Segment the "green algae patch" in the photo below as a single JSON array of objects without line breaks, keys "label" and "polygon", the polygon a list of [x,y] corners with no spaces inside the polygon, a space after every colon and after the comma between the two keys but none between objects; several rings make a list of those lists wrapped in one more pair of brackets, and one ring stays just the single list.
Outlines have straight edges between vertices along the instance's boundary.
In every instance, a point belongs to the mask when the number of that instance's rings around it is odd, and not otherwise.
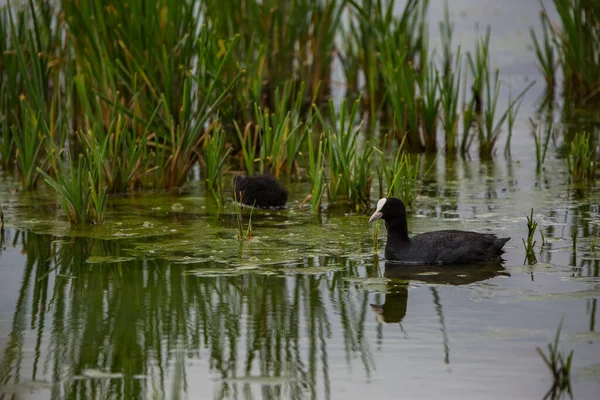
[{"label": "green algae patch", "polygon": [[135,257],[112,256],[91,256],[86,259],[86,263],[91,264],[102,264],[117,263],[131,261],[135,260]]},{"label": "green algae patch", "polygon": [[572,300],[591,299],[595,298],[600,297],[600,289],[593,289],[591,290],[585,290],[572,292],[562,293],[555,293],[520,296],[515,301],[542,301],[565,300]]},{"label": "green algae patch", "polygon": [[95,369],[83,369],[81,375],[84,377],[90,379],[121,379],[124,377],[123,373],[115,372],[110,372],[102,371]]},{"label": "green algae patch", "polygon": [[221,380],[222,382],[237,383],[251,384],[268,385],[280,385],[288,383],[296,382],[298,379],[294,377],[285,377],[263,376],[247,376],[245,377],[239,377],[225,378]]},{"label": "green algae patch", "polygon": [[343,266],[322,266],[320,267],[305,267],[301,268],[293,267],[284,267],[278,271],[286,275],[321,275],[337,271],[341,271],[345,269]]},{"label": "green algae patch", "polygon": [[600,382],[600,363],[595,363],[597,364],[592,364],[578,369],[576,373],[576,377],[580,380],[584,380],[591,381]]}]

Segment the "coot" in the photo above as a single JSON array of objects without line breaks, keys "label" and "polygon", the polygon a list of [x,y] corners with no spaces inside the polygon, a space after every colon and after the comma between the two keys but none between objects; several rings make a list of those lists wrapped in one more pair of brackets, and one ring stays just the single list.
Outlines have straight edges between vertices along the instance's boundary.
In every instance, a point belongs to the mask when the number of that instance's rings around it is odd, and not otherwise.
[{"label": "coot", "polygon": [[401,200],[394,198],[383,198],[378,201],[376,210],[370,218],[369,223],[379,219],[384,219],[388,233],[385,254],[386,260],[412,264],[466,264],[489,261],[499,259],[504,252],[502,248],[510,238],[498,238],[496,235],[456,230],[444,230],[425,233],[409,238],[407,228],[406,209],[404,204]]},{"label": "coot", "polygon": [[233,180],[233,187],[234,193],[237,197],[237,201],[245,205],[254,206],[258,208],[280,208],[285,207],[288,196],[288,192],[278,180],[271,176],[267,175],[258,175],[256,176],[236,176]]}]

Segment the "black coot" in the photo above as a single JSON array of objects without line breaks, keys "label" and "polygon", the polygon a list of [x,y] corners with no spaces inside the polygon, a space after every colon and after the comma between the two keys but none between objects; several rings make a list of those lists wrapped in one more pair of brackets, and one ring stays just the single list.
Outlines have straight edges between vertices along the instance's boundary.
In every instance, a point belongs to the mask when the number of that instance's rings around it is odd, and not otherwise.
[{"label": "black coot", "polygon": [[237,197],[237,201],[245,205],[254,206],[258,208],[283,208],[286,204],[288,196],[288,191],[284,188],[282,184],[273,177],[268,175],[259,175],[257,176],[236,176],[233,180],[233,189]]},{"label": "black coot", "polygon": [[407,228],[406,209],[404,204],[401,200],[394,198],[383,198],[378,201],[376,210],[369,219],[370,223],[378,219],[384,219],[388,233],[385,254],[386,260],[412,264],[466,264],[490,261],[499,259],[504,252],[503,247],[510,238],[498,238],[496,235],[456,230],[444,230],[425,233],[409,238]]}]

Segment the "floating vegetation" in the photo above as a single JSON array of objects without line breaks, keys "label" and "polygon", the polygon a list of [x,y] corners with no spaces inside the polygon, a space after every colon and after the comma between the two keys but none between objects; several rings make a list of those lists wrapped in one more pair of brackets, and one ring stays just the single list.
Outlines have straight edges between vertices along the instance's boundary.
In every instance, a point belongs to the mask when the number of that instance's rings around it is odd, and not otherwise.
[{"label": "floating vegetation", "polygon": [[112,256],[91,256],[86,259],[85,262],[89,264],[103,264],[118,263],[130,261],[135,260],[135,257]]},{"label": "floating vegetation", "polygon": [[544,399],[560,399],[564,393],[568,394],[570,398],[573,398],[571,383],[571,366],[573,354],[573,350],[568,354],[560,352],[558,348],[563,320],[561,320],[557,329],[554,341],[548,345],[548,352],[547,356],[539,346],[536,350],[552,374],[553,382],[551,387],[544,397]]}]

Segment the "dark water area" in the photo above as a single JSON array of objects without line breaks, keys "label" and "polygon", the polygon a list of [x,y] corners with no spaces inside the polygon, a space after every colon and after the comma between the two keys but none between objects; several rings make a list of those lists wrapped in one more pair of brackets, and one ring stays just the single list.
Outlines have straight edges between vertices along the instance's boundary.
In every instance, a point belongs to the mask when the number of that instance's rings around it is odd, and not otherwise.
[{"label": "dark water area", "polygon": [[[366,398],[455,399],[542,399],[552,385],[551,374],[535,348],[546,351],[563,319],[559,350],[574,351],[571,373],[574,399],[597,399],[600,392],[600,335],[597,323],[600,292],[600,243],[595,243],[600,211],[600,192],[596,183],[572,184],[561,151],[569,136],[560,136],[552,143],[544,168],[537,171],[529,120],[538,108],[544,85],[537,84],[525,97],[516,125],[511,158],[502,157],[503,134],[498,155],[491,161],[439,158],[423,160],[424,185],[408,220],[410,235],[438,229],[474,230],[509,237],[504,262],[476,266],[415,268],[384,263],[385,230],[369,225],[367,215],[343,208],[328,209],[319,217],[297,207],[309,191],[307,183],[288,184],[291,198],[286,211],[254,211],[252,240],[238,240],[234,204],[229,200],[220,211],[200,182],[192,182],[179,193],[148,193],[110,198],[103,226],[72,229],[50,189],[24,193],[10,174],[0,176],[0,196],[6,227],[0,234],[0,399],[235,399],[270,398],[359,399]],[[492,25],[491,56],[506,83],[500,101],[507,102],[507,87],[522,88],[539,77],[528,34],[529,26],[538,26],[539,1],[508,1],[496,6],[463,0],[448,2],[458,41],[468,48],[474,44],[475,26]],[[537,265],[526,265],[522,239],[527,237],[527,217],[532,210],[543,236],[535,234]],[[443,1],[430,1],[432,44],[439,42],[436,25],[443,16]],[[560,121],[560,104],[549,112],[551,121]],[[374,187],[372,201],[379,199]]]}]

